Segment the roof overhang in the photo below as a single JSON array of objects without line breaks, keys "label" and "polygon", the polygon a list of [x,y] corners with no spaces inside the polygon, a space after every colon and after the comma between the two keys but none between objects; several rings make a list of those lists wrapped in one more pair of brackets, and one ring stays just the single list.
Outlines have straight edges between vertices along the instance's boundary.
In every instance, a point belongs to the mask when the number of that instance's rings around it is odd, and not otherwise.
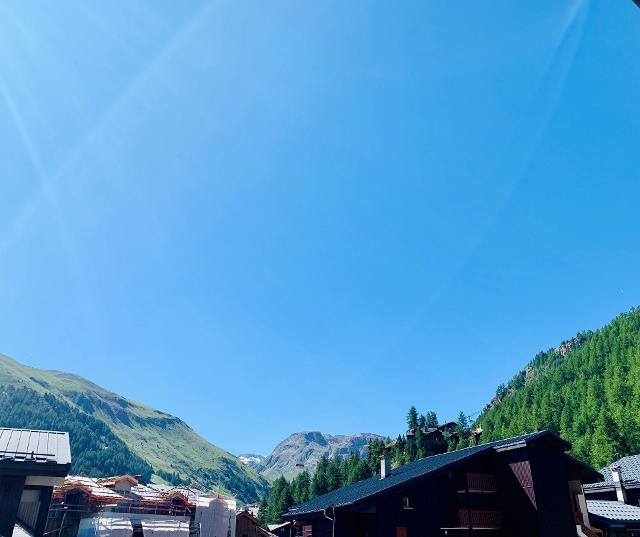
[{"label": "roof overhang", "polygon": [[22,461],[17,461],[9,459],[0,460],[0,475],[13,476],[35,476],[66,477],[70,470],[72,464],[59,464],[48,462]]},{"label": "roof overhang", "polygon": [[584,484],[595,483],[603,481],[604,477],[601,473],[595,470],[595,469],[572,456],[568,454],[565,454],[566,466],[570,477],[577,478]]},{"label": "roof overhang", "polygon": [[509,443],[503,446],[498,446],[494,447],[496,452],[502,452],[525,447],[531,445],[542,444],[546,444],[566,452],[572,449],[571,444],[552,432],[545,430],[538,433],[528,438],[524,438],[518,442]]}]

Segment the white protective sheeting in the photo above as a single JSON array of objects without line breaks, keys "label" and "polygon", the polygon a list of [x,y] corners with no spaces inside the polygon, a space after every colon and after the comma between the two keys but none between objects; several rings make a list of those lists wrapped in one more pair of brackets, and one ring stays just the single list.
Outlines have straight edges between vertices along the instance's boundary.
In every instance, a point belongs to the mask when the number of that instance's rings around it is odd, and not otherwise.
[{"label": "white protective sheeting", "polygon": [[131,522],[127,517],[121,516],[100,516],[81,519],[78,531],[78,537],[132,537],[133,533],[133,527]]},{"label": "white protective sheeting", "polygon": [[236,515],[236,501],[233,499],[206,497],[201,497],[197,500],[195,522],[200,524],[200,537],[235,537]]},{"label": "white protective sheeting", "polygon": [[176,519],[142,519],[141,521],[144,537],[189,537],[189,522]]}]

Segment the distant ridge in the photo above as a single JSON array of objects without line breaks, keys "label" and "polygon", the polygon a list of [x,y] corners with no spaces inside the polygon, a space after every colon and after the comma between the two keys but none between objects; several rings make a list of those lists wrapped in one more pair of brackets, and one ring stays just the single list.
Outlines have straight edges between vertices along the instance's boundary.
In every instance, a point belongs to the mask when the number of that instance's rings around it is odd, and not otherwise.
[{"label": "distant ridge", "polygon": [[337,455],[344,456],[356,451],[361,456],[366,453],[369,440],[383,437],[372,433],[360,433],[352,435],[334,435],[313,431],[295,433],[291,435],[277,445],[271,454],[259,461],[246,463],[271,481],[282,475],[289,479],[302,469],[295,467],[302,464],[304,468],[313,472],[322,456],[332,457]]}]

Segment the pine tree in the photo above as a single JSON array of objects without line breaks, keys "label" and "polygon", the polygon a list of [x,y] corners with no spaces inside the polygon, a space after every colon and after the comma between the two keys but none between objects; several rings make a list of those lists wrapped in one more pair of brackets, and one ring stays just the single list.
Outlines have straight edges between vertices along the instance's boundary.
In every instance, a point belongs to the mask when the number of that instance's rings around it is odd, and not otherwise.
[{"label": "pine tree", "polygon": [[418,421],[418,428],[423,429],[425,429],[427,426],[427,419],[425,415],[421,414],[420,415]]},{"label": "pine tree", "polygon": [[269,524],[277,524],[282,522],[282,516],[292,505],[292,501],[291,492],[289,484],[285,478],[282,476],[274,481],[268,502],[266,519]]},{"label": "pine tree", "polygon": [[257,516],[258,522],[261,527],[266,528],[267,524],[269,523],[268,518],[268,502],[266,499],[262,499],[260,502]]},{"label": "pine tree", "polygon": [[417,410],[415,406],[411,406],[408,412],[407,417],[407,421],[408,431],[412,431],[416,429],[418,425],[418,414]]},{"label": "pine tree", "polygon": [[293,503],[297,504],[305,502],[310,499],[312,494],[311,483],[311,477],[308,471],[304,470],[291,481],[291,492]]},{"label": "pine tree", "polygon": [[438,421],[437,415],[436,413],[432,411],[428,411],[425,416],[426,422],[426,427],[429,428],[437,428],[439,424]]},{"label": "pine tree", "polygon": [[319,462],[314,473],[312,481],[312,488],[314,496],[319,496],[329,492],[328,476],[327,476],[329,464],[329,459],[324,455]]}]

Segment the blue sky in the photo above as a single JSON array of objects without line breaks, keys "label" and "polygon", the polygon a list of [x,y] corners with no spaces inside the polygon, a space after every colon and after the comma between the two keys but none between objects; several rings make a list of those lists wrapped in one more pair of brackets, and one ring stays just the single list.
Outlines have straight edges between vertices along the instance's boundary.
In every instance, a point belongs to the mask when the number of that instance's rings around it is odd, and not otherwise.
[{"label": "blue sky", "polygon": [[126,396],[180,416],[207,439],[231,451],[265,453],[289,433],[300,430],[397,434],[411,403],[447,418],[481,409],[497,387],[535,355],[584,329],[595,329],[640,302],[638,133],[640,129],[640,11],[631,2],[559,1],[282,2],[2,2],[0,12],[0,351],[28,364],[78,373]]}]

